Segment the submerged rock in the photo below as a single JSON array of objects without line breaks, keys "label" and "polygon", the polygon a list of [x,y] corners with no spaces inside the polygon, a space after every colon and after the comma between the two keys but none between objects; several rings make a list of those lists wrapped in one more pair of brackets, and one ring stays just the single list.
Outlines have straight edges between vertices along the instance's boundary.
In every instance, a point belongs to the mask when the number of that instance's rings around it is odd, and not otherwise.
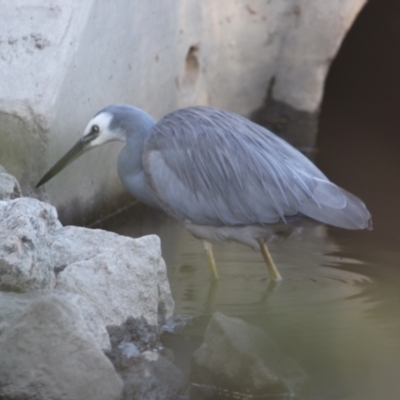
[{"label": "submerged rock", "polygon": [[162,332],[160,333],[177,334],[178,334],[182,332],[188,324],[190,324],[193,320],[193,316],[192,316],[188,314],[176,314],[172,316],[161,326],[160,330]]},{"label": "submerged rock", "polygon": [[217,311],[212,317],[206,329],[203,344],[194,353],[192,366],[193,398],[197,399],[236,398],[270,398],[276,396],[280,398],[291,397],[297,387],[307,376],[294,360],[290,359],[280,352],[277,346],[273,341],[263,330],[249,325],[240,319],[229,317]]},{"label": "submerged rock", "polygon": [[[130,317],[125,323],[120,326],[107,326],[112,346],[112,350],[106,353],[114,365],[124,382],[123,400],[129,400],[133,399],[138,400],[176,400],[178,395],[186,389],[187,384],[187,380],[182,372],[172,363],[173,355],[171,351],[160,346],[159,337],[159,331],[153,325],[149,325],[147,321],[143,318],[134,318]],[[164,356],[169,355],[171,359]],[[160,349],[164,355],[160,354]]]},{"label": "submerged rock", "polygon": [[119,349],[126,345],[134,345],[136,349],[140,352],[138,353],[158,347],[158,329],[153,325],[149,324],[147,320],[143,316],[140,318],[136,318],[130,317],[122,324],[118,326],[114,325],[106,326],[109,334],[112,348],[115,352],[116,348],[119,355]]},{"label": "submerged rock", "polygon": [[41,400],[51,399],[98,400],[102,399],[106,400],[119,399],[122,391],[122,382],[115,371],[111,363],[95,343],[86,326],[75,309],[57,296],[47,295],[34,300],[20,316],[9,322],[2,321],[0,331],[0,398],[19,399],[25,398]]},{"label": "submerged rock", "polygon": [[161,355],[157,352],[148,350],[140,353],[135,345],[124,342],[118,346],[111,358],[117,371],[123,380],[124,384],[123,395],[122,400],[175,400],[180,393],[183,392],[186,386],[186,381],[182,372],[169,360]]}]

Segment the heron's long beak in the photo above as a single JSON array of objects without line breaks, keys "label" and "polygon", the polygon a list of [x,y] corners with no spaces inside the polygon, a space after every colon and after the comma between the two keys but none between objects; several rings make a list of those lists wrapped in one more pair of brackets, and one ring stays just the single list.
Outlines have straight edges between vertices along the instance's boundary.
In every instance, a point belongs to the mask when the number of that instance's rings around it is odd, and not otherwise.
[{"label": "heron's long beak", "polygon": [[36,188],[40,187],[42,185],[48,181],[86,151],[90,149],[89,145],[91,141],[95,138],[93,135],[89,134],[82,137],[62,158],[43,176],[41,180],[37,183]]}]

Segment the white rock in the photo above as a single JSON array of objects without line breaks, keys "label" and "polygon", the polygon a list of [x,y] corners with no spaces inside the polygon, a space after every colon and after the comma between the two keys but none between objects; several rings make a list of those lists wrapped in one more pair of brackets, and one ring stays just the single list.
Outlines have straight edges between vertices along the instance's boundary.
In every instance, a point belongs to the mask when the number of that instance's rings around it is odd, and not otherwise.
[{"label": "white rock", "polygon": [[55,232],[51,247],[53,255],[53,262],[56,270],[63,269],[68,265],[72,264],[78,261],[88,260],[103,253],[113,252],[118,246],[125,246],[132,249],[142,249],[141,244],[138,248],[137,240],[145,246],[149,246],[147,257],[156,263],[157,267],[157,278],[155,281],[158,286],[159,318],[162,323],[173,314],[174,304],[170,289],[165,262],[161,256],[160,244],[159,240],[156,236],[145,238],[135,239],[98,229],[90,229],[71,226],[67,226]]},{"label": "white rock", "polygon": [[76,308],[76,312],[80,315],[86,326],[89,332],[93,337],[94,341],[98,346],[102,350],[109,350],[111,346],[109,336],[106,327],[103,322],[100,316],[96,311],[91,303],[84,297],[78,294],[74,293],[69,293],[61,292],[54,290],[53,292],[60,297]]},{"label": "white rock", "polygon": [[161,260],[160,242],[157,236],[152,235],[137,239],[130,239],[115,248],[86,260],[77,262],[69,265],[58,274],[56,288],[61,290],[80,294],[89,300],[103,320],[104,325],[120,325],[130,316],[137,318],[144,317],[150,325],[157,325],[158,318],[159,298],[166,307],[165,318],[173,314],[173,301],[170,294],[168,281],[159,281],[159,277],[166,278],[165,265]]},{"label": "white rock", "polygon": [[21,198],[9,201],[0,201],[0,290],[23,292],[34,289],[51,288],[55,286],[55,277],[50,246],[52,235],[61,225],[57,218],[57,212],[53,206],[34,199]]},{"label": "white rock", "polygon": [[20,316],[10,323],[3,324],[0,333],[0,398],[27,398],[36,400],[59,399],[106,400],[119,399],[122,391],[122,383],[109,360],[94,342],[85,325],[73,307],[58,297],[49,295],[35,300]]},{"label": "white rock", "polygon": [[57,287],[67,292],[82,294],[92,305],[101,316],[104,324],[118,325],[124,322],[128,316],[145,317],[150,324],[157,325],[158,313],[162,323],[172,315],[174,306],[167,277],[165,263],[161,256],[160,242],[158,237],[152,236],[136,239],[122,236],[109,232],[76,227],[62,227],[58,220],[55,208],[50,205],[34,199],[23,198],[10,201],[0,201],[0,290],[23,292],[36,289],[55,288],[55,271],[59,273]]},{"label": "white rock", "polygon": [[160,257],[158,265],[158,272],[157,277],[159,298],[158,299],[159,304],[158,309],[158,319],[160,324],[164,324],[173,314],[175,305],[171,292],[170,286],[167,274],[167,267],[164,258]]},{"label": "white rock", "polygon": [[[50,205],[34,199],[23,198],[10,201],[0,201],[0,290],[19,292],[27,292],[39,289],[53,289],[56,283],[56,272],[61,271],[58,275],[57,286],[64,294],[58,293],[64,300],[77,309],[98,347],[102,349],[110,349],[110,342],[106,325],[121,325],[130,316],[137,318],[144,317],[150,325],[157,326],[158,321],[163,322],[173,314],[174,304],[171,294],[164,261],[161,256],[160,242],[157,236],[149,236],[139,239],[134,239],[109,232],[76,227],[62,227],[57,218],[56,210]],[[14,309],[26,307],[26,303],[43,294],[41,291],[13,298],[10,314],[19,315]],[[0,301],[2,308],[0,312],[0,321],[8,309],[6,302]]]},{"label": "white rock", "polygon": [[67,226],[54,232],[50,245],[53,258],[54,267],[57,271],[70,264],[80,261],[87,260],[102,253],[106,253],[121,245],[129,243],[134,239],[129,237],[118,235],[114,233],[98,229],[93,229],[71,226]]},{"label": "white rock", "polygon": [[59,301],[67,303],[70,308],[75,308],[75,312],[79,318],[83,321],[87,328],[89,334],[92,335],[94,343],[97,344],[98,348],[104,350],[110,349],[110,339],[106,328],[102,321],[87,299],[77,294],[45,289],[46,290],[37,290],[24,293],[0,292],[0,323],[5,323],[10,324],[22,315],[33,302],[39,299],[50,295],[59,299]]},{"label": "white rock", "polygon": [[21,197],[21,189],[19,184],[16,178],[6,172],[3,167],[0,166],[0,200],[9,200]]}]

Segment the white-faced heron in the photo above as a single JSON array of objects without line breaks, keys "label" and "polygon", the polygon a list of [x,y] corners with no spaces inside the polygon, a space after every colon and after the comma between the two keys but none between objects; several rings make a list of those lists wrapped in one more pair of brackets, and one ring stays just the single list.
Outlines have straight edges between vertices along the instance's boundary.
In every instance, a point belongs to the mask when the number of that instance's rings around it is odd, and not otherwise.
[{"label": "white-faced heron", "polygon": [[196,237],[201,239],[207,252],[212,275],[218,280],[218,275],[212,250],[211,242],[226,241],[236,241],[261,250],[273,281],[282,279],[266,247],[266,242],[278,232],[289,233],[305,221],[316,221],[347,229],[363,229],[371,227],[371,216],[363,202],[353,195],[332,183],[310,160],[286,142],[264,128],[234,113],[208,107],[191,107],[178,110],[166,115],[156,123],[153,118],[141,109],[122,104],[108,106],[97,113],[86,127],[83,136],[71,150],[47,172],[37,185],[41,186],[84,152],[107,142],[116,140],[126,142],[118,157],[118,174],[126,190],[143,203],[163,210],[187,229]]}]

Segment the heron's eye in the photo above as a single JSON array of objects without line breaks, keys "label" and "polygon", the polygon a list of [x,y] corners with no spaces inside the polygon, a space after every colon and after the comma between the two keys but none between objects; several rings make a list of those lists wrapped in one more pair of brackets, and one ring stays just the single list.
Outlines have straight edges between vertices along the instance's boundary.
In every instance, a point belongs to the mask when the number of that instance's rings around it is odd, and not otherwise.
[{"label": "heron's eye", "polygon": [[91,129],[91,132],[95,134],[98,134],[100,130],[98,125],[93,125]]}]

